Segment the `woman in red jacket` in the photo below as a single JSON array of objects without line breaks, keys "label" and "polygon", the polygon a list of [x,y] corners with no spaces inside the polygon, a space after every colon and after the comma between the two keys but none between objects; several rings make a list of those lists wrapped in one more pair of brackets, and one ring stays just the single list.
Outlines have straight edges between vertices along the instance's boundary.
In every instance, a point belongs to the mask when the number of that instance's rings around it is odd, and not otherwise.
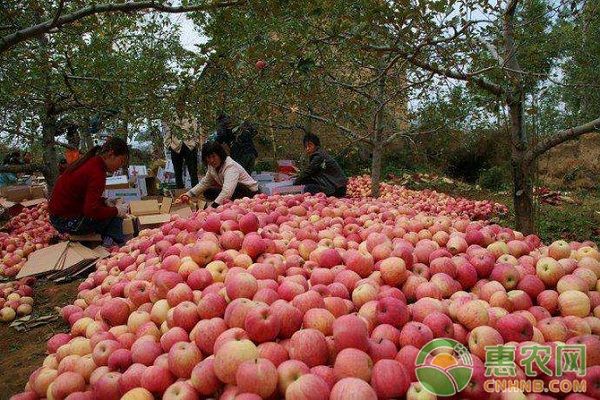
[{"label": "woman in red jacket", "polygon": [[98,233],[102,235],[104,247],[111,247],[115,244],[120,245],[124,243],[124,237],[122,229],[122,221],[127,211],[127,205],[111,205],[102,196],[105,189],[107,172],[114,172],[127,163],[129,155],[129,148],[123,140],[109,136],[105,144],[101,146],[95,146],[79,159],[71,164],[59,178],[53,190],[49,204],[50,222],[61,233],[82,234]]}]

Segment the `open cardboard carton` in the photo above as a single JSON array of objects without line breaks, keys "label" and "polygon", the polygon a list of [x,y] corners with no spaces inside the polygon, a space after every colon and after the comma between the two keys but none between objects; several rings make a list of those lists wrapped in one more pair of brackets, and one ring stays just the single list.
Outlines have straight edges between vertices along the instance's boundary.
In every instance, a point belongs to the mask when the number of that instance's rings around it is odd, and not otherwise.
[{"label": "open cardboard carton", "polygon": [[117,175],[115,176],[111,176],[106,178],[106,181],[105,190],[121,189],[125,189],[130,187],[129,181],[127,176],[125,175]]},{"label": "open cardboard carton", "polygon": [[47,201],[45,197],[44,188],[41,186],[9,186],[2,189],[2,198],[0,198],[0,207],[9,210],[9,215],[16,215],[24,208],[32,207]]},{"label": "open cardboard carton", "polygon": [[193,211],[191,206],[188,204],[173,204],[174,200],[170,197],[163,197],[160,204],[157,199],[142,200],[130,202],[130,212],[132,216],[136,217],[139,229],[143,229],[158,226],[170,221],[172,215],[176,214],[183,218],[189,218]]},{"label": "open cardboard carton", "polygon": [[43,276],[56,281],[66,281],[90,269],[95,265],[96,261],[109,255],[109,253],[103,248],[90,249],[76,242],[65,241],[39,250],[31,254],[23,267],[17,275],[17,279],[29,276]]}]

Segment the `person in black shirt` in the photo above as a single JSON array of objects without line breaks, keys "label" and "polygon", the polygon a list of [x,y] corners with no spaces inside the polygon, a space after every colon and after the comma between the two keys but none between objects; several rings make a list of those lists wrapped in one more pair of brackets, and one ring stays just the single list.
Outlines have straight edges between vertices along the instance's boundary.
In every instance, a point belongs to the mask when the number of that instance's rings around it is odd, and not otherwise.
[{"label": "person in black shirt", "polygon": [[310,133],[306,133],[303,139],[303,144],[306,152],[309,156],[309,166],[300,173],[293,183],[296,185],[305,185],[304,191],[313,194],[324,192],[327,196],[344,197],[346,193],[347,184],[348,180],[338,163],[325,151],[320,146],[320,139],[317,135]]}]

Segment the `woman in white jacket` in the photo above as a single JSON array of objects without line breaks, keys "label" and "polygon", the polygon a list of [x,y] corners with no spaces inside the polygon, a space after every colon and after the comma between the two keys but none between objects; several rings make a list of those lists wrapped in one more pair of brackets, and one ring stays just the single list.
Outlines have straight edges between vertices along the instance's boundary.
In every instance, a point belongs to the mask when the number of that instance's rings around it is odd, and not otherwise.
[{"label": "woman in white jacket", "polygon": [[190,197],[195,197],[201,195],[208,200],[214,200],[211,206],[216,207],[222,204],[227,199],[233,200],[245,197],[252,197],[258,193],[258,184],[248,173],[242,166],[229,157],[220,143],[212,142],[203,146],[201,153],[202,161],[208,166],[206,174],[199,183],[179,198],[180,201],[187,202]]}]

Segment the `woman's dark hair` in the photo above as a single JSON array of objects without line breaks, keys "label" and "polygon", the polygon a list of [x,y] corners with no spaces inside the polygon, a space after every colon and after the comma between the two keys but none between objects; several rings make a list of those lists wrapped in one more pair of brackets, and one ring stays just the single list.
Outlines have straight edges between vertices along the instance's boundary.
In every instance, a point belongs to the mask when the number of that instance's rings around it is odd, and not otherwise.
[{"label": "woman's dark hair", "polygon": [[316,135],[312,133],[309,132],[305,134],[303,138],[303,145],[306,146],[309,142],[314,144],[316,147],[320,147],[320,138]]},{"label": "woman's dark hair", "polygon": [[112,151],[115,156],[120,156],[125,155],[129,158],[129,148],[126,142],[120,138],[114,137],[107,137],[106,141],[102,146],[98,145],[94,146],[86,153],[81,157],[67,167],[65,171],[66,173],[70,173],[78,169],[82,165],[94,156],[107,154],[108,152]]},{"label": "woman's dark hair", "polygon": [[202,163],[207,164],[207,159],[211,154],[216,154],[221,158],[222,164],[227,157],[227,153],[221,144],[213,141],[206,144],[202,147],[201,154]]}]

